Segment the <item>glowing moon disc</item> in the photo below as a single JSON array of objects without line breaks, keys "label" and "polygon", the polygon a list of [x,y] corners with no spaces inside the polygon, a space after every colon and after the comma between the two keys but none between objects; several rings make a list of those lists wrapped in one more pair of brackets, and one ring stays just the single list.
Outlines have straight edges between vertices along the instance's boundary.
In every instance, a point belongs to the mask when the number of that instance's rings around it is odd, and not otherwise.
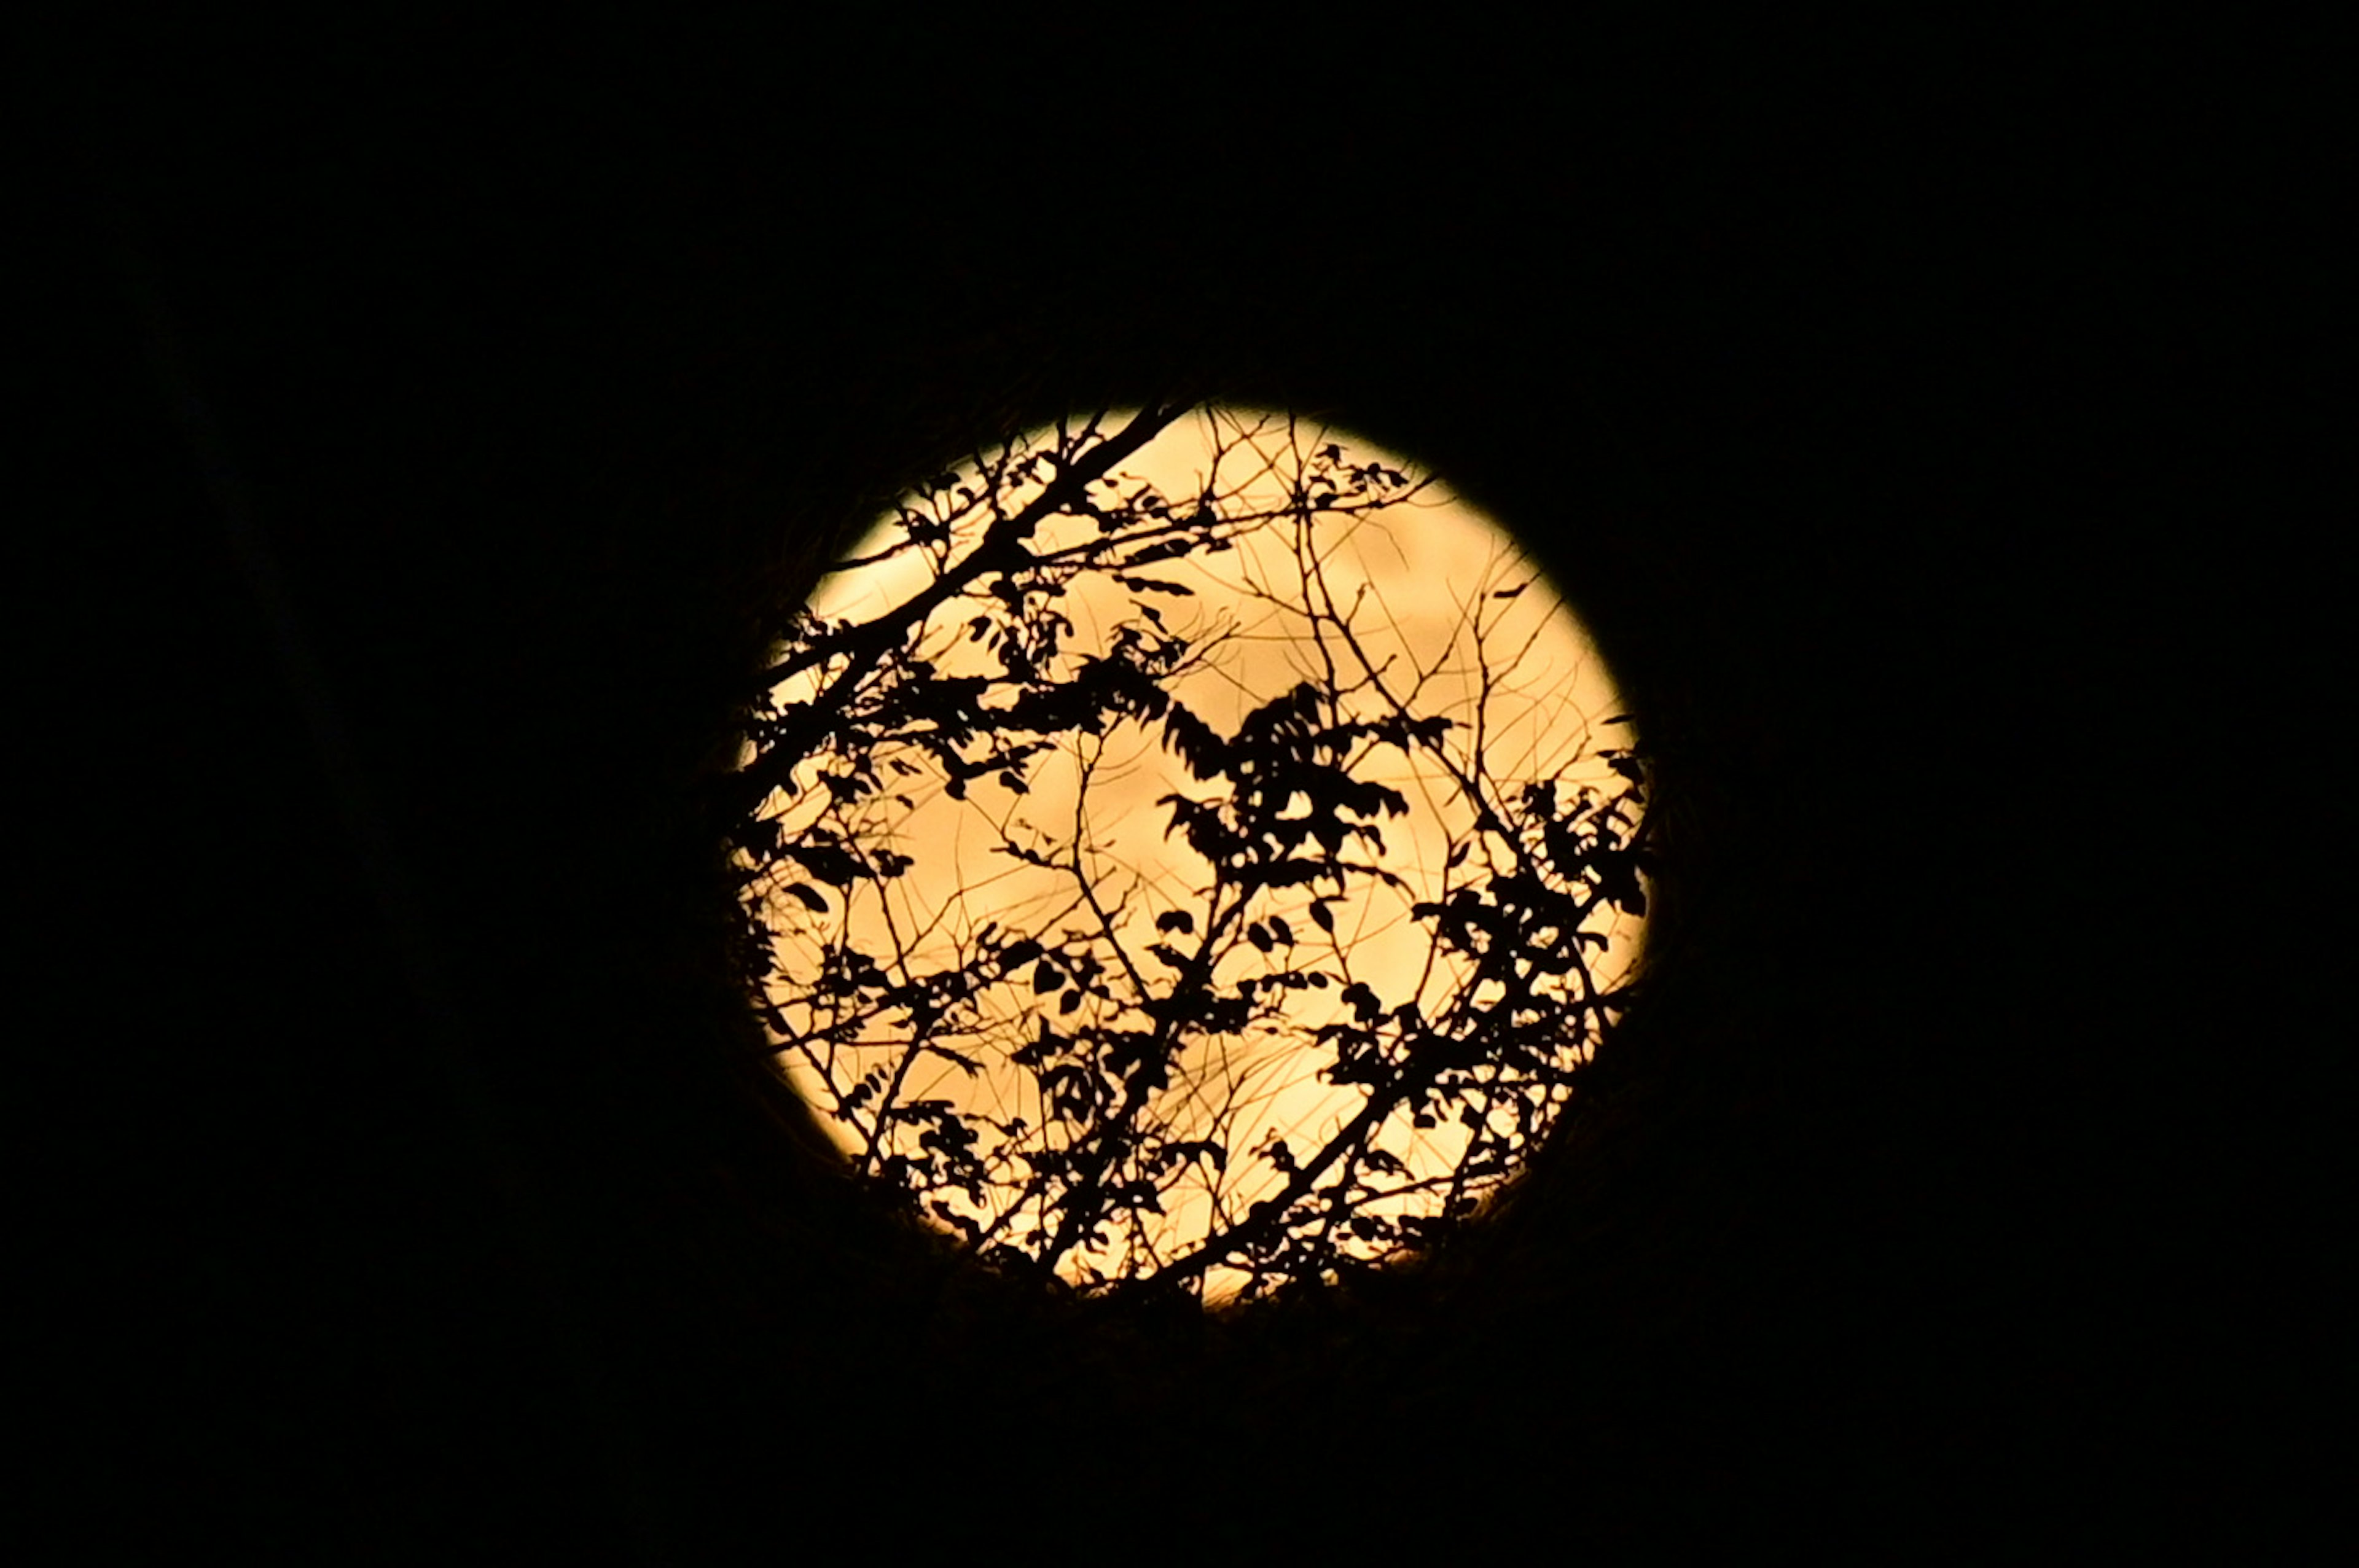
[{"label": "glowing moon disc", "polygon": [[[1406,810],[1373,814],[1343,854],[1372,869],[1349,888],[1318,883],[1229,892],[1180,816],[1209,786],[1147,715],[1064,737],[1016,769],[948,777],[938,747],[866,759],[879,784],[861,795],[825,784],[830,761],[814,756],[761,811],[791,843],[806,829],[905,866],[897,876],[828,883],[790,861],[768,867],[766,920],[777,944],[767,1014],[785,1073],[855,1164],[873,1173],[940,1145],[950,1120],[984,1130],[969,1152],[995,1174],[981,1189],[933,1188],[929,1202],[943,1224],[1004,1246],[1026,1237],[1061,1278],[1087,1286],[1180,1263],[1211,1298],[1253,1286],[1254,1270],[1205,1246],[1293,1184],[1304,1162],[1368,1109],[1371,1092],[1320,1044],[1371,1017],[1464,1017],[1490,993],[1480,955],[1440,939],[1433,910],[1463,890],[1502,886],[1524,851],[1490,812],[1535,784],[1610,799],[1626,787],[1612,753],[1632,742],[1602,663],[1574,619],[1502,529],[1364,442],[1275,415],[1225,408],[1187,415],[1115,468],[1103,500],[1153,493],[1230,516],[1268,514],[1224,547],[1082,575],[1027,614],[1061,616],[1060,656],[1102,658],[1125,637],[1169,637],[1190,651],[1164,689],[1219,736],[1234,736],[1275,698],[1306,687],[1323,692],[1327,719],[1374,721],[1390,711],[1451,721],[1431,745],[1367,743],[1350,759],[1350,776],[1395,793]],[[1147,999],[1196,959],[1205,983],[1264,1000],[1234,1027],[1198,1032],[1152,1105],[1159,1135],[1186,1157],[1127,1172],[1157,1191],[1144,1209],[1060,1249],[1047,1171],[1087,1164],[1093,1144],[1058,1117],[1059,1081],[1041,1065],[1041,1043],[1157,1015]],[[1517,1119],[1527,1150],[1567,1095],[1561,1082],[1517,1087],[1503,1070],[1447,1121],[1400,1106],[1360,1146],[1376,1153],[1353,1202],[1375,1219],[1364,1242],[1335,1233],[1346,1255],[1378,1258],[1402,1246],[1400,1221],[1462,1206],[1503,1178],[1460,1175],[1473,1140]],[[859,625],[923,595],[980,542],[994,513],[977,504],[940,539],[914,540],[962,494],[955,482],[910,499],[822,582],[808,606],[818,624]],[[899,975],[983,973],[940,1049],[912,1049],[914,1014],[856,1007],[815,981],[850,952]],[[934,605],[902,654],[923,658],[938,684],[1006,676],[1011,656],[990,626],[990,583],[980,577]],[[1636,953],[1642,904],[1593,900],[1583,938],[1560,933],[1593,992],[1606,993]],[[1389,474],[1407,499],[1310,523],[1301,504],[1311,472]],[[1092,545],[1087,514],[1053,517],[1028,543],[1035,557]],[[772,694],[779,712],[813,702],[839,665],[795,674]],[[1027,965],[975,965],[1017,938],[1047,945]],[[1048,428],[1010,449],[1072,449],[1072,435]],[[993,482],[973,467],[956,477],[971,500]],[[1224,920],[1225,948],[1193,946]],[[896,1119],[885,1105],[951,1108]]]}]

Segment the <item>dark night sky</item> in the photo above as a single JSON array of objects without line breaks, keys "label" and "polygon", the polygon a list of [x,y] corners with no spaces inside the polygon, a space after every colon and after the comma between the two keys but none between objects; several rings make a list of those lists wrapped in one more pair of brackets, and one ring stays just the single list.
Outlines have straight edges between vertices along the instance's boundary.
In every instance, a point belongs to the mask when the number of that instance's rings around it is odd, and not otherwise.
[{"label": "dark night sky", "polygon": [[[2236,204],[2255,198],[2201,114],[2073,40],[1709,33],[1654,40],[1301,38],[1159,41],[729,37],[607,20],[560,32],[400,29],[300,41],[183,31],[57,41],[30,118],[51,179],[64,403],[100,411],[47,445],[77,476],[31,546],[100,691],[60,703],[65,788],[121,865],[62,867],[40,942],[104,953],[60,1037],[117,1042],[80,1096],[103,1256],[88,1270],[102,1340],[59,1447],[152,1500],[88,1517],[325,1560],[467,1555],[710,1560],[781,1543],[891,1550],[897,1530],[949,1545],[1071,1509],[1075,1528],[1472,1552],[1469,1536],[1899,1533],[1947,1541],[2060,1528],[2115,1540],[2222,1523],[2308,1464],[2291,1441],[2305,1262],[2300,1060],[2218,1108],[2223,1020],[2188,999],[2207,960],[2176,933],[2188,809],[2156,798],[2149,751],[2214,734],[2232,677],[2191,649],[2166,542],[2213,528],[2240,431],[2205,400],[2256,319],[2221,287]],[[1185,1323],[1081,1323],[942,1274],[821,1181],[745,1076],[694,784],[724,744],[753,604],[803,581],[829,534],[982,431],[1170,377],[1321,411],[1439,468],[1548,559],[1595,631],[1661,756],[1673,822],[1660,983],[1596,1097],[1486,1247],[1391,1297],[1210,1339]]]}]

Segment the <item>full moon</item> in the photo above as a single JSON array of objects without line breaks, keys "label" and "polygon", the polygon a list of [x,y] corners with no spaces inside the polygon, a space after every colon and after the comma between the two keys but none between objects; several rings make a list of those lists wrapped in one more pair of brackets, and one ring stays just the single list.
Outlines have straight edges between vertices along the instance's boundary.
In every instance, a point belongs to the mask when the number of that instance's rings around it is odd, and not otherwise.
[{"label": "full moon", "polygon": [[[1080,1286],[1117,1279],[1150,1260],[1182,1258],[1287,1184],[1288,1161],[1256,1152],[1315,1150],[1367,1107],[1369,1088],[1321,1074],[1333,1054],[1310,1048],[1321,1027],[1352,1017],[1344,987],[1440,1017],[1473,971],[1410,913],[1466,884],[1482,808],[1451,783],[1477,773],[1505,790],[1543,785],[1609,795],[1624,784],[1608,758],[1636,741],[1607,671],[1582,629],[1507,531],[1429,479],[1400,500],[1312,533],[1275,526],[1238,534],[1233,546],[1079,578],[1056,603],[1073,649],[1103,650],[1129,625],[1168,633],[1195,652],[1167,681],[1170,696],[1223,736],[1304,682],[1449,719],[1446,746],[1368,750],[1351,770],[1408,803],[1364,851],[1382,876],[1253,928],[1322,977],[1286,996],[1291,1026],[1237,1029],[1179,1064],[1167,1112],[1179,1134],[1220,1149],[1169,1186],[1141,1232],[1056,1257],[1056,1273]],[[908,862],[898,877],[780,907],[767,1011],[784,1074],[853,1160],[876,1159],[877,1126],[846,1108],[859,1052],[897,1049],[892,1022],[811,1049],[828,1010],[807,987],[832,946],[897,954],[904,968],[951,968],[991,934],[1088,926],[1144,969],[1152,943],[1201,901],[1208,866],[1175,829],[1174,805],[1203,785],[1149,725],[1119,723],[1043,752],[1014,787],[1000,774],[959,788],[897,764],[861,831]],[[1332,449],[1407,477],[1414,465],[1354,437],[1271,412],[1223,406],[1185,415],[1115,468],[1107,493],[1154,492],[1282,510],[1309,455]],[[1041,1076],[1009,1061],[1018,1049],[1100,1005],[1043,980],[984,994],[965,1061],[912,1051],[894,1081],[904,1101],[939,1100],[999,1125],[1046,1125]],[[817,622],[858,624],[924,594],[942,573],[945,555],[901,546],[908,511],[883,519],[808,601]],[[1394,1216],[1437,1213],[1468,1147],[1468,1125],[1403,1117],[1386,1134],[1397,1177],[1373,1206]],[[911,642],[939,681],[1000,670],[975,633],[979,587],[944,599]],[[1641,941],[1641,915],[1599,903],[1586,969],[1600,989],[1627,971]],[[762,808],[788,827],[812,819],[829,799],[809,767]],[[778,710],[814,699],[823,673],[794,674],[772,693]],[[1205,1300],[1231,1295],[1248,1276],[1218,1262],[1201,1270]],[[973,1224],[1007,1223],[992,1203],[958,1199]],[[1329,635],[1315,636],[1310,609],[1327,612]]]}]

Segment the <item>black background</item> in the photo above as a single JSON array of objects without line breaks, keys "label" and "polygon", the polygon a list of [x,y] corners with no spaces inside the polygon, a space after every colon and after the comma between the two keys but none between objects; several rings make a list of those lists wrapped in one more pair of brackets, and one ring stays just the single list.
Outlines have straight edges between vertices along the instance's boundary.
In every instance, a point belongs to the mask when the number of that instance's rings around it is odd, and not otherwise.
[{"label": "black background", "polygon": [[[52,40],[22,102],[56,219],[38,224],[60,472],[22,533],[42,607],[19,664],[61,727],[33,766],[78,829],[31,836],[49,909],[27,934],[34,1060],[68,1068],[54,1173],[80,1325],[55,1437],[73,1528],[322,1560],[715,1560],[792,1551],[1419,1552],[1456,1560],[1515,1541],[1882,1540],[1898,1551],[2058,1540],[2101,1547],[2288,1527],[2332,1447],[2304,1426],[2320,1368],[2297,1353],[2324,1281],[2306,1024],[2263,1000],[2273,905],[2240,882],[2255,695],[2230,669],[2256,470],[2228,362],[2257,346],[2266,296],[2225,287],[2273,184],[2149,40],[1694,27],[1652,38],[1168,27],[1075,36],[1010,20],[826,34],[660,25],[602,14],[560,25],[225,34],[196,26]],[[1375,1299],[1273,1316],[1234,1332],[1067,1314],[949,1272],[832,1188],[792,1109],[750,1072],[697,784],[727,759],[765,596],[793,598],[837,535],[979,436],[1180,375],[1238,399],[1307,408],[1434,466],[1544,556],[1596,633],[1660,762],[1669,832],[1653,991],[1521,1199],[1470,1252]]]}]

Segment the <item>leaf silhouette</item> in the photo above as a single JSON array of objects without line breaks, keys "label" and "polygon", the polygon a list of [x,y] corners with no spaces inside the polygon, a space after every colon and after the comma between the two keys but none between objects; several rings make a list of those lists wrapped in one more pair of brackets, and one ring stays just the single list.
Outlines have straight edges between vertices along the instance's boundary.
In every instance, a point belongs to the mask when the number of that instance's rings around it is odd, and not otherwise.
[{"label": "leaf silhouette", "polygon": [[832,845],[823,844],[810,845],[788,846],[784,852],[798,861],[821,881],[840,888],[847,886],[864,874],[858,862],[845,850]]}]

